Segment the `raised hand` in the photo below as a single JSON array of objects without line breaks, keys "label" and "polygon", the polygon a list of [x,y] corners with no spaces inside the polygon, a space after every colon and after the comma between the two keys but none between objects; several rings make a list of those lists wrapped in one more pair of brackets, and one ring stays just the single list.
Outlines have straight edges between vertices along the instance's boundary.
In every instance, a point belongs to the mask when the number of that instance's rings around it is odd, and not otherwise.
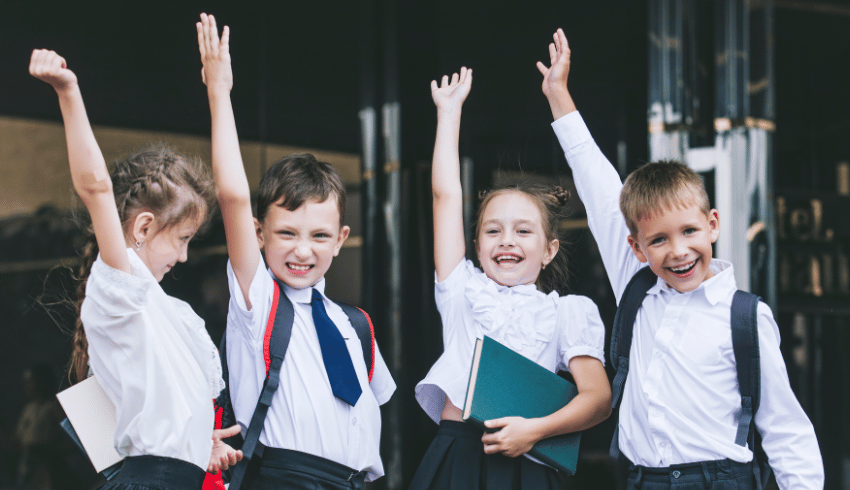
[{"label": "raised hand", "polygon": [[537,61],[537,68],[544,77],[542,85],[543,92],[548,98],[554,90],[566,88],[570,65],[570,50],[563,30],[559,28],[553,35],[554,42],[549,44],[550,63],[550,67],[547,68],[544,63]]},{"label": "raised hand", "polygon": [[210,474],[217,474],[219,471],[228,469],[242,459],[243,455],[242,450],[235,450],[221,440],[239,434],[241,427],[237,424],[226,429],[213,430],[213,444],[210,461],[207,470]]},{"label": "raised hand", "polygon": [[451,76],[451,80],[446,74],[442,78],[440,86],[434,79],[431,83],[432,98],[439,111],[451,112],[461,108],[470,91],[472,80],[472,70],[462,66],[459,76],[457,72]]},{"label": "raised hand", "polygon": [[224,26],[220,40],[214,16],[202,13],[200,22],[196,23],[198,38],[199,49],[203,66],[202,71],[202,80],[207,86],[209,90],[222,89],[230,91],[233,84],[233,79],[229,49],[229,26]]},{"label": "raised hand", "polygon": [[32,54],[29,71],[32,76],[49,84],[58,92],[64,91],[72,87],[77,85],[78,81],[76,76],[72,71],[68,69],[66,61],[54,51],[42,49],[35,49]]}]

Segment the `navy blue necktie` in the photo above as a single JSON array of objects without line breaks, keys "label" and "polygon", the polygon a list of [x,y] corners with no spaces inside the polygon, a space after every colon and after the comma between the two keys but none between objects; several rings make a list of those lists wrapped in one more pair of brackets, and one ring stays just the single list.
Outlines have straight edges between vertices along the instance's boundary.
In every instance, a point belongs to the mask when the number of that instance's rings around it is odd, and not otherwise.
[{"label": "navy blue necktie", "polygon": [[354,407],[362,392],[357,376],[344,339],[335,325],[328,315],[324,306],[322,296],[317,290],[313,289],[312,296],[312,313],[325,367],[331,386],[333,394]]}]

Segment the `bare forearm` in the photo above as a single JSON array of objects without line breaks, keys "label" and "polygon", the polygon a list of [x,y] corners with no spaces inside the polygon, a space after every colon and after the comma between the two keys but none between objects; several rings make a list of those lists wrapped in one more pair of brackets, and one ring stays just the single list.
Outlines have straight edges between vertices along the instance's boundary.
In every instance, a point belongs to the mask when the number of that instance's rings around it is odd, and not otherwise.
[{"label": "bare forearm", "polygon": [[557,120],[566,115],[577,110],[574,102],[565,84],[565,86],[550,90],[547,97],[553,116],[553,120]]},{"label": "bare forearm", "polygon": [[240,202],[250,203],[250,190],[243,164],[233,110],[229,90],[209,90],[209,99],[212,127],[211,131],[212,147],[212,159],[213,173],[219,201],[223,206],[229,203]]},{"label": "bare forearm", "polygon": [[535,437],[539,440],[558,435],[581,431],[592,427],[607,419],[611,412],[610,397],[610,391],[607,402],[604,396],[589,393],[579,394],[567,405],[549,416],[532,420],[535,422]]},{"label": "bare forearm", "polygon": [[77,84],[57,92],[65,129],[71,174],[75,189],[85,202],[93,196],[105,193],[111,196],[112,188],[105,162],[89,122],[79,87]]},{"label": "bare forearm", "polygon": [[460,109],[453,111],[438,111],[438,120],[433,159],[432,176],[432,190],[435,199],[460,196],[462,192],[460,181],[459,142],[459,136],[461,113]]}]

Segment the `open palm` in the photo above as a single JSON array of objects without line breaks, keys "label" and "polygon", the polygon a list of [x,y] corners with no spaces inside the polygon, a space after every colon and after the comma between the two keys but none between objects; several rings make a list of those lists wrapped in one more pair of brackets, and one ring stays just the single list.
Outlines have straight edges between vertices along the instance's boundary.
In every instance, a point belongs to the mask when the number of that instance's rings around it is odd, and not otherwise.
[{"label": "open palm", "polygon": [[454,73],[449,80],[448,75],[444,75],[439,86],[436,80],[431,82],[432,97],[437,108],[444,111],[452,111],[460,108],[470,92],[472,80],[472,70],[462,66],[460,74]]}]

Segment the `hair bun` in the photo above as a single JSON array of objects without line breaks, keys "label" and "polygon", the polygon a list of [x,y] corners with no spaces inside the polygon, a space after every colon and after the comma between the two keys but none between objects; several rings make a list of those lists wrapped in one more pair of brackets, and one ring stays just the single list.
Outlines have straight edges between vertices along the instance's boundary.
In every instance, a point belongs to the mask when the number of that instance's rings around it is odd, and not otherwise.
[{"label": "hair bun", "polygon": [[569,201],[571,196],[570,191],[566,190],[560,186],[554,186],[549,194],[558,202],[558,205],[562,207],[566,205]]}]

